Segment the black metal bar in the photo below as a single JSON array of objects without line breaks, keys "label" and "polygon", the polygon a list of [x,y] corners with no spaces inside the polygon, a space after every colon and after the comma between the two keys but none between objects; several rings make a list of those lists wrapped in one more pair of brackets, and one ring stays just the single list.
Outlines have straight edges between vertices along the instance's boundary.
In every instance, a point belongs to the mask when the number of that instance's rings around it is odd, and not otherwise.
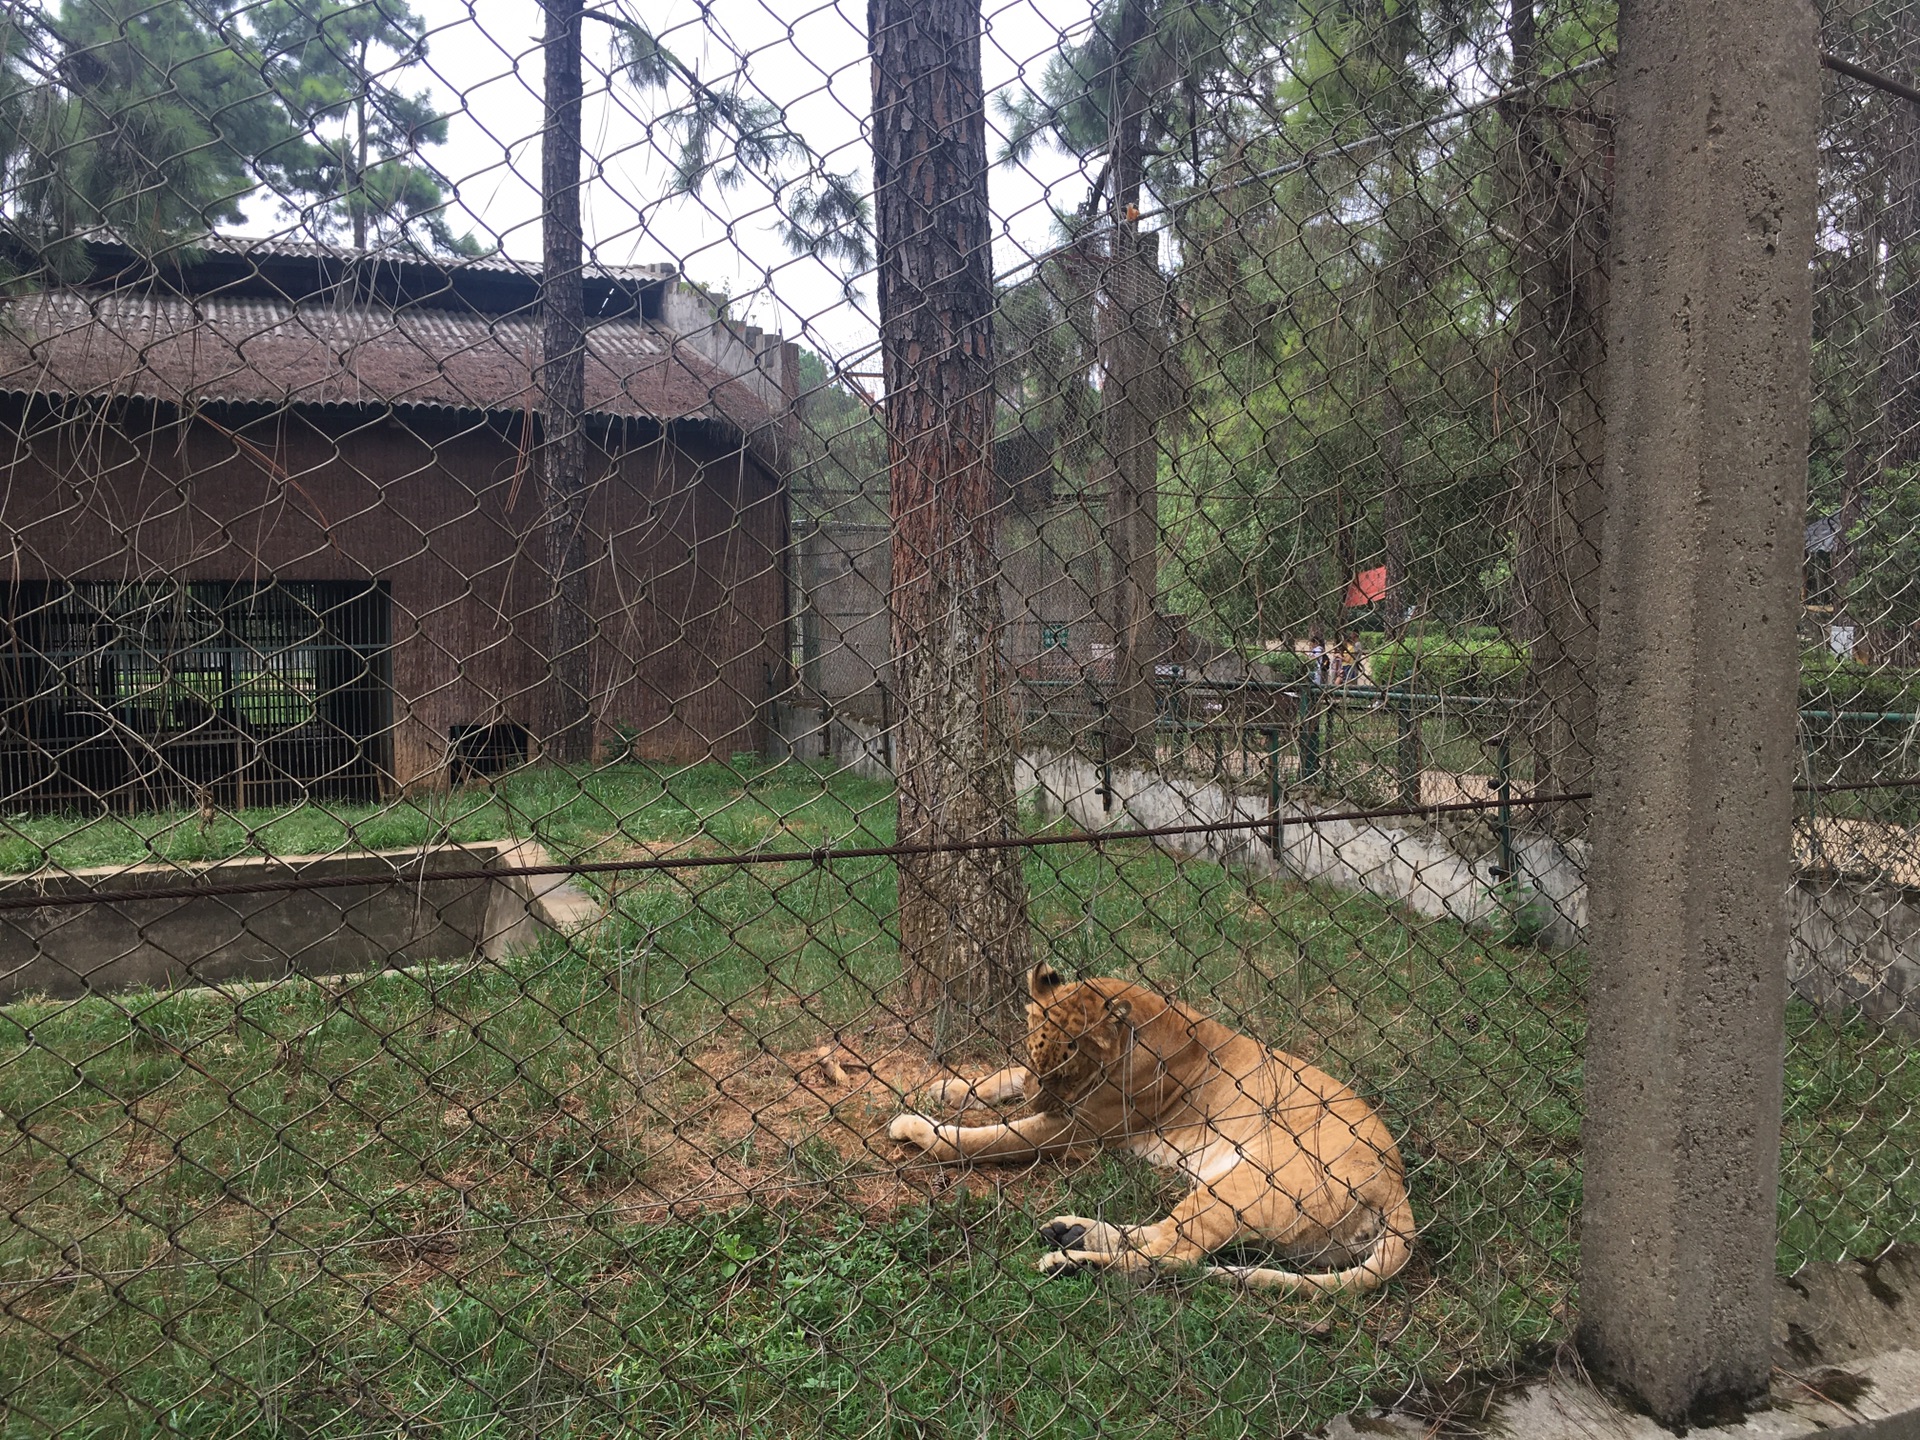
[{"label": "black metal bar", "polygon": [[1510,732],[1502,732],[1498,740],[1496,755],[1497,820],[1501,879],[1506,880],[1514,875],[1512,822],[1511,747]]},{"label": "black metal bar", "polygon": [[1822,66],[1920,106],[1920,89],[1880,74],[1824,50],[1818,58]]},{"label": "black metal bar", "polygon": [[1398,743],[1398,760],[1400,799],[1402,804],[1415,805],[1419,803],[1421,787],[1420,740],[1419,722],[1414,719],[1412,703],[1409,699],[1394,707],[1399,728]]},{"label": "black metal bar", "polygon": [[[215,885],[190,884],[144,890],[110,890],[61,895],[0,896],[0,912],[122,902],[173,900],[398,884],[480,881],[517,877],[608,874],[740,865],[811,863],[956,852],[1082,844],[1271,828],[1272,817],[1253,819],[1052,835],[1030,835],[928,844],[760,852],[452,870],[423,875],[399,869],[373,874],[301,877]],[[1299,812],[1287,816],[1287,824],[1313,824],[1497,810],[1505,839],[1503,858],[1510,863],[1511,813],[1514,809],[1592,799],[1591,791],[1525,796],[1511,794],[1510,784],[1498,784],[1496,799],[1323,813]],[[1842,792],[1920,787],[1920,774],[1887,780],[1816,786],[1795,784],[1794,792],[1828,795]],[[0,883],[37,882],[31,874],[0,878]]]},{"label": "black metal bar", "polygon": [[1100,778],[1095,791],[1102,801],[1105,813],[1112,813],[1114,797],[1112,779],[1110,721],[1110,706],[1105,697],[1096,699],[1100,749]]},{"label": "black metal bar", "polygon": [[1301,780],[1303,784],[1310,784],[1317,780],[1320,762],[1320,737],[1319,730],[1322,707],[1319,700],[1319,687],[1309,681],[1306,687],[1306,696],[1301,709]]},{"label": "black metal bar", "polygon": [[[482,881],[516,877],[605,874],[704,868],[722,865],[822,864],[834,861],[1080,844],[1105,844],[1113,841],[1265,829],[1271,825],[1271,816],[1262,818],[1052,835],[1024,835],[939,843],[740,853],[452,870],[423,874],[399,868],[375,874],[302,877],[211,885],[192,884],[144,890],[109,890],[84,893],[0,896],[0,912],[44,908],[64,908],[103,903],[171,900],[401,884]],[[1500,802],[1481,800],[1422,806],[1288,815],[1289,826],[1486,810]],[[1590,791],[1510,799],[1511,806],[1528,806],[1590,799]],[[13,876],[16,882],[37,883],[33,876]]]}]

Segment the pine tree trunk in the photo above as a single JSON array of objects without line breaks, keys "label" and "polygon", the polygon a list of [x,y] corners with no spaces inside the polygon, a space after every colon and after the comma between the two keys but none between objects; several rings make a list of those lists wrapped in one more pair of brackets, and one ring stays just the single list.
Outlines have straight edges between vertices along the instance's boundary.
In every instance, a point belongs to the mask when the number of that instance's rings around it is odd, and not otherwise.
[{"label": "pine tree trunk", "polygon": [[346,188],[349,198],[353,246],[356,251],[365,251],[367,240],[369,197],[367,188],[370,137],[367,98],[372,82],[368,64],[370,45],[364,39],[358,47],[352,78],[358,91],[355,100],[355,125],[353,169]]},{"label": "pine tree trunk", "polygon": [[540,375],[544,430],[539,456],[543,501],[542,529],[548,582],[547,675],[543,723],[545,756],[561,763],[583,763],[591,759],[593,731],[591,630],[585,536],[585,439],[583,430],[585,349],[582,230],[580,201],[582,0],[545,0],[545,123],[542,152],[544,262],[541,291],[543,330]]},{"label": "pine tree trunk", "polygon": [[[1376,447],[1382,482],[1381,514],[1385,577],[1381,607],[1387,636],[1398,637],[1407,605],[1407,573],[1410,555],[1409,530],[1412,508],[1405,463],[1406,410],[1402,362],[1417,342],[1406,322],[1406,309],[1412,302],[1406,234],[1390,249],[1379,280],[1368,339],[1379,378],[1380,422]],[[1399,221],[1402,228],[1418,224],[1418,178],[1406,156],[1396,154],[1396,167],[1404,172],[1395,188],[1404,198],[1412,218]],[[1384,216],[1389,234],[1396,230],[1391,202]]]},{"label": "pine tree trunk", "polygon": [[[1009,837],[1016,832],[1008,684],[1002,668],[994,518],[991,236],[978,0],[869,0],[878,286],[890,461],[891,593],[899,843],[936,844]],[[1017,1023],[1031,949],[1021,851],[1000,848],[902,857],[899,866],[899,934],[913,1025],[939,1050],[957,1048],[989,1031],[1008,1035]]]},{"label": "pine tree trunk", "polygon": [[[1881,351],[1874,398],[1875,422],[1858,430],[1845,458],[1836,536],[1831,556],[1832,627],[1852,627],[1858,646],[1868,623],[1880,618],[1869,596],[1855,594],[1862,578],[1857,532],[1872,533],[1876,498],[1920,463],[1920,138],[1914,133],[1912,109],[1903,101],[1876,97],[1878,117],[1872,131],[1869,171],[1883,176],[1885,190],[1865,205],[1867,220],[1853,243],[1856,253],[1874,257],[1874,298],[1881,302]],[[1912,56],[1911,22],[1904,18],[1883,41],[1902,58]],[[1899,73],[1901,64],[1882,65]]]},{"label": "pine tree trunk", "polygon": [[[1529,649],[1530,744],[1535,784],[1546,790],[1580,793],[1591,789],[1596,717],[1594,673],[1603,493],[1607,218],[1610,195],[1611,130],[1590,120],[1561,120],[1532,93],[1502,104],[1501,111],[1514,131],[1516,263],[1519,283],[1512,376],[1505,393],[1506,411],[1522,436],[1516,502],[1515,631]],[[1539,83],[1531,0],[1515,0],[1509,26],[1516,86]],[[1549,818],[1564,833],[1583,833],[1589,805],[1576,801]]]},{"label": "pine tree trunk", "polygon": [[1853,535],[1870,504],[1872,471],[1868,446],[1860,438],[1848,447],[1844,460],[1836,534],[1831,552],[1830,581],[1832,600],[1831,623],[1836,626],[1854,625],[1853,593],[1857,577],[1857,558]]},{"label": "pine tree trunk", "polygon": [[1144,187],[1145,129],[1150,98],[1138,72],[1148,27],[1147,0],[1129,0],[1122,12],[1116,48],[1116,104],[1110,128],[1111,199],[1098,351],[1101,374],[1101,421],[1110,567],[1108,609],[1114,647],[1109,746],[1113,756],[1152,755],[1156,720],[1154,675],[1162,654],[1155,620],[1159,531],[1156,434],[1162,385],[1157,239],[1141,233],[1137,218]]},{"label": "pine tree trunk", "polygon": [[1382,507],[1385,579],[1382,601],[1385,631],[1390,639],[1400,636],[1410,601],[1407,575],[1410,553],[1411,505],[1404,462],[1405,408],[1390,367],[1382,388],[1382,424],[1379,447],[1384,484]]},{"label": "pine tree trunk", "polygon": [[[1916,133],[1914,110],[1902,102],[1883,103],[1882,154],[1887,183],[1887,201],[1880,233],[1888,259],[1885,279],[1884,346],[1878,385],[1880,436],[1876,483],[1866,487],[1857,498],[1857,510],[1870,514],[1873,493],[1884,493],[1889,482],[1910,479],[1920,461],[1920,133]],[[1862,614],[1855,617],[1857,624],[1877,617]],[[1847,558],[1850,572],[1853,560],[1850,546]]]}]

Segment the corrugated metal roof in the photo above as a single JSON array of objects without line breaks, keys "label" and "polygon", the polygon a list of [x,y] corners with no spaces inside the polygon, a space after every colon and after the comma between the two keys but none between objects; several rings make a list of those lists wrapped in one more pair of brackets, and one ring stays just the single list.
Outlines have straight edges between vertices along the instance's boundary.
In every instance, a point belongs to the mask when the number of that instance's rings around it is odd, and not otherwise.
[{"label": "corrugated metal roof", "polygon": [[[182,239],[159,259],[193,254],[280,260],[316,260],[340,263],[418,266],[450,274],[467,271],[538,278],[542,268],[539,262],[514,259],[498,252],[480,257],[428,254],[408,246],[393,244],[362,250],[290,236],[248,237],[221,232]],[[587,277],[639,283],[670,280],[679,274],[677,265],[670,263],[612,265],[589,263],[583,271]],[[131,246],[109,227],[99,227],[75,237],[100,246],[133,250]]]},{"label": "corrugated metal roof", "polygon": [[[373,404],[509,411],[539,408],[535,377],[541,346],[538,318],[485,316],[459,310],[293,302],[251,297],[188,298],[156,292],[55,290],[0,300],[0,392],[140,397],[176,403],[255,402],[278,405]],[[652,322],[629,318],[590,323],[585,396],[590,413],[669,421],[709,421],[753,435],[774,423],[768,408],[751,390]]]}]

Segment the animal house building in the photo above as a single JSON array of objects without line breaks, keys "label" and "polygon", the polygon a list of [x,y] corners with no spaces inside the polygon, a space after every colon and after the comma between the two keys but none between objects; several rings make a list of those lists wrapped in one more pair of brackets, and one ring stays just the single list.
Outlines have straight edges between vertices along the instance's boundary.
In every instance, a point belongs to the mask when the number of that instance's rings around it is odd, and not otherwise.
[{"label": "animal house building", "polygon": [[[449,262],[301,244],[213,238],[158,269],[114,241],[86,243],[66,282],[11,295],[0,306],[0,391],[7,556],[0,597],[0,802],[13,809],[85,804],[278,803],[299,794],[362,798],[519,762],[538,747],[549,581],[542,540],[539,275],[509,260]],[[782,454],[795,368],[792,346],[725,320],[667,265],[587,271],[587,586],[595,730],[648,759],[693,760],[759,746],[772,667],[784,663],[786,504]]]}]

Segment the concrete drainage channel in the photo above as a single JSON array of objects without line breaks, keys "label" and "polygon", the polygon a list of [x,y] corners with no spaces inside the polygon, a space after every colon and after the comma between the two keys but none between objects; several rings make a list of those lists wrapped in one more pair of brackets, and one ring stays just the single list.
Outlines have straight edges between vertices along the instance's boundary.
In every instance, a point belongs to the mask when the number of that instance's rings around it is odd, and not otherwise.
[{"label": "concrete drainage channel", "polygon": [[[287,975],[330,976],[481,956],[496,959],[531,949],[548,933],[570,934],[600,919],[600,906],[566,877],[500,874],[488,879],[438,877],[552,863],[538,843],[508,840],[340,855],[231,860],[212,864],[88,868],[0,881],[0,899],[26,894],[81,894],[97,888],[122,896],[199,882],[220,886],[291,878],[368,876],[368,884],[189,898],[117,898],[110,904],[0,910],[0,1003],[31,997],[60,999],[134,989],[273,980]],[[397,868],[406,879],[397,884],[388,879]]]}]

